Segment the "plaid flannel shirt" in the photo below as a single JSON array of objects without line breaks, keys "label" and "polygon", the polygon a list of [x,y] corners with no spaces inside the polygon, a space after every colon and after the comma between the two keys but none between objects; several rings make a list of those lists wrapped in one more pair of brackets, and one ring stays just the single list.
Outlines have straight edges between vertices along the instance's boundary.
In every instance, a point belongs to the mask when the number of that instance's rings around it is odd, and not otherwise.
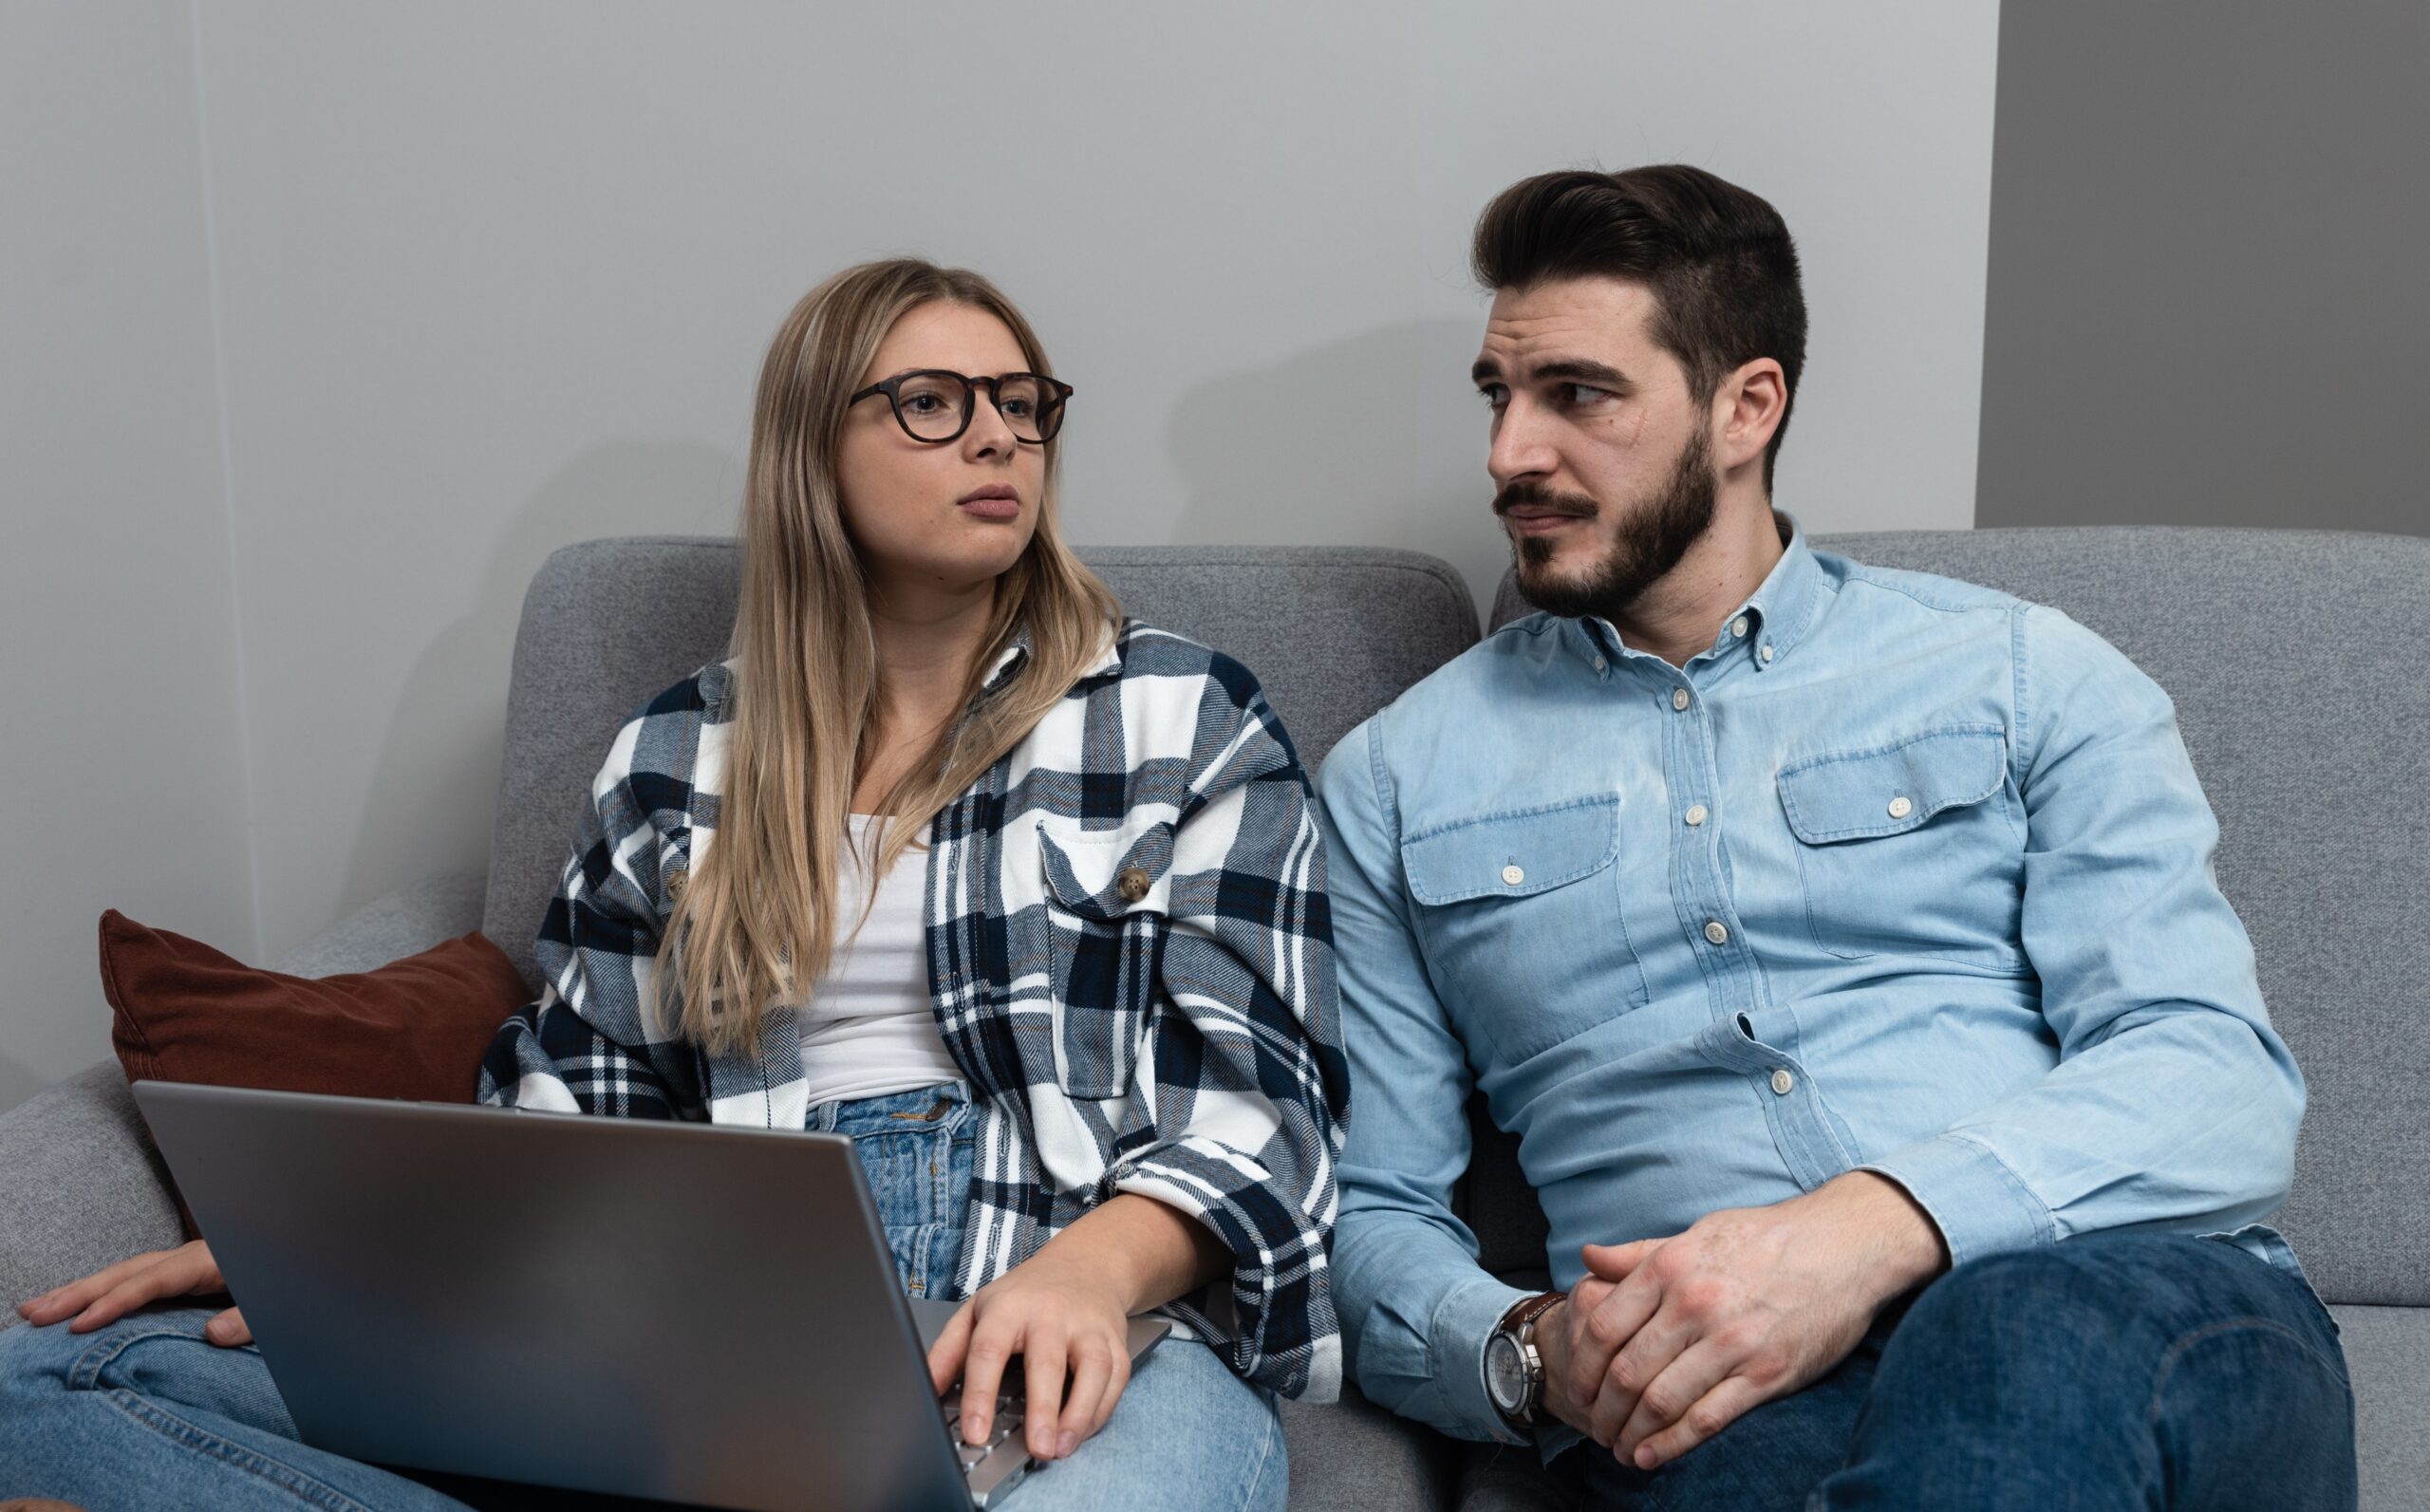
[{"label": "plaid flannel shirt", "polygon": [[[1306,776],[1254,678],[1237,663],[1181,638],[1129,621],[1102,658],[1020,743],[935,817],[926,862],[926,938],[933,1015],[981,1113],[959,1282],[964,1296],[1006,1272],[1114,1191],[1143,1193],[1197,1218],[1232,1252],[1232,1276],[1163,1310],[1218,1348],[1240,1374],[1286,1395],[1323,1402],[1336,1395],[1341,1359],[1326,1255],[1348,1100],[1322,856]],[[737,673],[717,663],[648,701],[616,735],[536,945],[545,991],[501,1028],[481,1072],[480,1100],[520,1108],[801,1129],[808,1113],[797,1005],[771,1005],[758,1051],[712,1055],[670,1033],[667,1014],[645,1011],[672,895],[715,831]],[[1016,644],[989,673],[992,693],[1028,652]]]}]

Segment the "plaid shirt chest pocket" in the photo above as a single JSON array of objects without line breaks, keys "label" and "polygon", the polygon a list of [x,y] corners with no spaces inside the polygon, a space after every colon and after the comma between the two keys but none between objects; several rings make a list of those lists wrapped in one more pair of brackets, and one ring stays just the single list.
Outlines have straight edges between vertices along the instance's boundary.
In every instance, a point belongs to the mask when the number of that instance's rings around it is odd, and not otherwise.
[{"label": "plaid shirt chest pocket", "polygon": [[1169,925],[1173,830],[1167,822],[1131,823],[1113,831],[1088,831],[1069,821],[1042,824],[1038,833],[1051,971],[1056,1072],[1059,1087],[1074,1097],[1100,1100],[1126,1095],[1131,1089],[1161,973]]}]

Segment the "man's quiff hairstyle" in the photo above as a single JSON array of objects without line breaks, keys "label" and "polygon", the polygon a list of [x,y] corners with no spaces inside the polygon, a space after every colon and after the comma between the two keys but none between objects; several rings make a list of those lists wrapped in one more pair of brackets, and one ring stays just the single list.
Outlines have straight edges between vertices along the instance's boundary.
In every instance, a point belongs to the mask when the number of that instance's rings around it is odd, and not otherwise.
[{"label": "man's quiff hairstyle", "polygon": [[1710,402],[1723,379],[1748,362],[1768,357],[1782,364],[1785,392],[1782,420],[1765,452],[1765,486],[1768,490],[1802,370],[1807,327],[1796,250],[1784,220],[1766,200],[1702,170],[1678,164],[1617,171],[1559,170],[1522,180],[1499,194],[1478,218],[1472,248],[1472,271],[1486,289],[1525,289],[1544,282],[1599,276],[1641,284],[1654,296],[1651,338],[1681,362],[1696,400]]}]

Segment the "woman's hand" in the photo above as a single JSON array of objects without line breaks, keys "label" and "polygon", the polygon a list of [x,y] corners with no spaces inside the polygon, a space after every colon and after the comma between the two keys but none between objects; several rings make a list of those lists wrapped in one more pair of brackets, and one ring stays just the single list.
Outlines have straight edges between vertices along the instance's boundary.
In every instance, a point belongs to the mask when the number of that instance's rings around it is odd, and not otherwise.
[{"label": "woman's hand", "polygon": [[1231,1257],[1203,1224],[1150,1198],[1119,1192],[1052,1239],[1032,1258],[974,1295],[955,1315],[929,1352],[932,1381],[941,1397],[959,1377],[963,1383],[961,1427],[965,1444],[984,1444],[992,1433],[996,1401],[1011,1355],[1023,1355],[1028,1451],[1040,1461],[1066,1457],[1107,1423],[1131,1378],[1128,1317],[1185,1295],[1228,1271]]},{"label": "woman's hand", "polygon": [[[40,1327],[70,1317],[69,1332],[83,1334],[98,1329],[150,1302],[167,1297],[225,1293],[222,1275],[207,1244],[197,1239],[177,1248],[141,1254],[20,1304],[16,1310],[27,1321]],[[213,1344],[232,1348],[252,1342],[239,1309],[230,1307],[208,1320],[203,1335]]]},{"label": "woman's hand", "polygon": [[928,1353],[932,1378],[940,1395],[962,1378],[961,1429],[965,1444],[985,1444],[992,1432],[997,1397],[1012,1354],[1023,1356],[1029,1454],[1042,1461],[1066,1457],[1105,1425],[1131,1377],[1127,1315],[1121,1298],[1097,1269],[1067,1253],[1058,1257],[1050,1246],[976,1294],[954,1316]]}]

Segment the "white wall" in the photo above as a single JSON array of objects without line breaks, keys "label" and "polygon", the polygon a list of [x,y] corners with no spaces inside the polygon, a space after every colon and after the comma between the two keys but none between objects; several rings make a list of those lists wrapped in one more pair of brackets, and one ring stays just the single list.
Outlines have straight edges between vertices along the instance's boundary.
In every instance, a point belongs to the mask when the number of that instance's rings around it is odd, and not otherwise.
[{"label": "white wall", "polygon": [[[1079,394],[1067,436],[1070,532],[1080,542],[1374,542],[1435,551],[1487,590],[1505,557],[1485,508],[1482,412],[1465,379],[1485,303],[1464,272],[1467,225],[1490,193],[1523,174],[1572,162],[1701,161],[1774,197],[1804,247],[1815,340],[1781,494],[1817,528],[1972,522],[1996,5],[1548,5],[1491,11],[1441,0],[1181,7],[485,4],[378,9],[225,0],[199,9],[196,109],[157,123],[159,152],[206,165],[228,427],[235,584],[252,773],[215,791],[256,827],[259,951],[286,949],[352,906],[428,871],[478,865],[490,824],[509,648],[521,588],[550,549],[596,534],[731,529],[759,351],[797,294],[842,263],[900,250],[983,268],[1029,309]],[[59,7],[57,28],[114,60],[122,92],[145,56],[92,9]],[[123,363],[133,337],[60,329],[29,349]],[[26,148],[48,175],[91,175],[99,149],[57,137]],[[226,930],[201,885],[157,909],[164,926]],[[219,458],[146,462],[215,500]],[[116,847],[94,863],[122,901],[144,862]],[[172,634],[166,615],[139,613],[113,634],[130,647]],[[67,963],[65,945],[31,934],[11,944]],[[88,432],[118,436],[106,409],[77,411]],[[142,708],[146,684],[110,690]]]},{"label": "white wall", "polygon": [[240,701],[191,41],[184,5],[164,2],[96,9],[66,2],[0,8],[0,700],[7,865],[0,865],[0,1109],[107,1055],[107,1013],[96,976],[96,916],[107,905],[249,952],[255,944]]}]

